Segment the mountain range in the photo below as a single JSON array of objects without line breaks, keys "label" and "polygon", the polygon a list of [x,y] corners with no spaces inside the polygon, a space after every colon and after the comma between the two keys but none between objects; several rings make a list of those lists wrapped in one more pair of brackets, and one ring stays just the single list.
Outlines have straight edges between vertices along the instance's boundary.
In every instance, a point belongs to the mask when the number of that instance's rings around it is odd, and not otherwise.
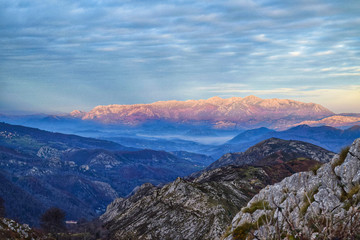
[{"label": "mountain range", "polygon": [[[216,159],[226,153],[243,151],[260,141],[273,137],[306,141],[310,142],[333,151],[337,151],[356,138],[350,137],[346,140],[345,135],[322,139],[313,134],[311,129],[306,130],[303,126],[318,127],[331,126],[343,130],[360,124],[360,113],[351,113],[335,114],[321,105],[313,103],[306,103],[285,99],[263,99],[253,96],[249,96],[244,98],[236,97],[225,99],[218,97],[202,100],[174,101],[164,101],[147,104],[98,106],[87,112],[76,110],[68,114],[56,115],[37,114],[26,116],[14,116],[0,115],[0,120],[8,123],[38,128],[54,132],[59,132],[112,141],[128,147],[169,151],[187,151],[206,154]],[[280,133],[271,132],[262,134],[254,132],[245,132],[250,138],[243,137],[243,141],[238,142],[234,141],[225,142],[237,135],[239,141],[242,132],[264,127]],[[298,125],[303,133],[299,131],[291,133]],[[324,129],[325,132],[332,131]],[[285,131],[289,130],[289,135]]]},{"label": "mountain range", "polygon": [[304,103],[292,100],[284,99],[262,99],[255,96],[249,96],[244,98],[238,97],[223,99],[219,97],[215,97],[205,100],[171,101],[162,101],[149,104],[121,105],[98,106],[88,112],[73,111],[70,115],[85,120],[92,120],[107,124],[141,125],[146,122],[159,120],[178,123],[209,124],[214,128],[240,128],[238,129],[254,128],[260,126],[267,126],[273,128],[283,128],[304,121],[313,120],[317,120],[335,115],[333,112],[320,105],[312,103]]},{"label": "mountain range", "polygon": [[15,116],[0,114],[0,120],[12,124],[38,128],[45,130],[98,138],[132,138],[139,139],[139,136],[154,136],[158,139],[162,140],[168,136],[176,136],[182,140],[190,140],[194,138],[218,137],[233,136],[242,131],[264,127],[275,130],[280,131],[301,125],[318,126],[330,126],[344,129],[356,125],[360,125],[360,113],[348,113],[336,114],[322,106],[314,103],[307,103],[286,99],[262,99],[255,96],[242,97],[234,97],[226,99],[215,97],[203,100],[171,101],[163,101],[147,104],[121,105],[100,105],[87,112],[75,110],[67,114],[48,115],[44,114],[22,115]]},{"label": "mountain range", "polygon": [[245,131],[235,136],[224,144],[207,148],[206,153],[216,159],[227,153],[234,152],[243,152],[251,146],[266,139],[273,138],[278,138],[286,140],[296,140],[308,142],[324,148],[331,151],[338,152],[344,147],[350,145],[355,139],[360,137],[360,126],[358,125],[345,129],[340,129],[327,126],[311,127],[307,125],[301,125],[282,131],[277,131],[270,129],[264,127]]},{"label": "mountain range", "polygon": [[98,106],[87,112],[75,110],[69,114],[76,119],[89,120],[106,124],[117,124],[133,126],[140,126],[146,123],[154,123],[161,121],[172,123],[177,123],[197,125],[207,125],[215,129],[251,129],[259,127],[265,127],[282,130],[299,125],[307,124],[313,126],[319,126],[326,125],[336,127],[343,127],[355,125],[360,123],[360,116],[357,114],[336,114],[322,106],[314,103],[307,103],[286,99],[262,99],[255,96],[248,96],[243,98],[239,97],[234,97],[225,99],[218,97],[213,97],[205,100],[171,101],[161,101],[149,104],[119,105],[114,104],[110,105]]}]

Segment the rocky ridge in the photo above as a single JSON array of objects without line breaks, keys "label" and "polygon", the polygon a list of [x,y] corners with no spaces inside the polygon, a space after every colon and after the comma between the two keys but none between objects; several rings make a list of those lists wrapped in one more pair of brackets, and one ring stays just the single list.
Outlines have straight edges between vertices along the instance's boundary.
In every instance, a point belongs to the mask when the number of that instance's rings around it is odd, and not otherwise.
[{"label": "rocky ridge", "polygon": [[[100,217],[106,224],[112,239],[219,239],[234,216],[247,201],[266,185],[275,183],[296,172],[308,170],[321,163],[315,160],[306,158],[286,158],[294,156],[290,154],[284,157],[282,162],[275,162],[270,166],[248,166],[225,166],[204,172],[196,178],[179,179],[162,187],[155,187],[150,184],[144,184],[128,198],[119,198],[109,205],[105,214]],[[264,145],[269,144],[264,141]]]},{"label": "rocky ridge", "polygon": [[[187,180],[179,178],[161,188],[149,184],[145,184],[138,188],[130,198],[119,198],[109,205],[105,214],[101,216],[110,232],[110,239],[219,239],[235,214],[251,197],[268,184],[281,179],[285,176],[289,176],[297,170],[289,170],[284,166],[280,165],[276,175],[272,169],[257,167],[248,167],[242,168],[230,166],[210,171],[193,180]],[[305,170],[319,163],[315,161],[303,166]]]},{"label": "rocky ridge", "polygon": [[344,149],[341,154],[334,157],[331,162],[325,164],[317,170],[307,172],[297,173],[273,185],[263,189],[248,202],[247,206],[240,211],[234,218],[230,228],[224,236],[225,240],[239,239],[354,239],[360,235],[360,139],[356,139],[349,149]]}]

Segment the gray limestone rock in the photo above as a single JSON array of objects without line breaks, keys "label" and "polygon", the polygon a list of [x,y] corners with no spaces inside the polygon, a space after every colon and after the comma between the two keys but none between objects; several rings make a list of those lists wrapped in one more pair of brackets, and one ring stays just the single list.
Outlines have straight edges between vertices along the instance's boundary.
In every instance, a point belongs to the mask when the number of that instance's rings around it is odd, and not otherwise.
[{"label": "gray limestone rock", "polygon": [[248,236],[248,239],[268,239],[272,238],[281,239],[288,239],[289,235],[296,238],[315,239],[329,239],[336,238],[347,239],[354,236],[350,234],[360,234],[360,183],[359,179],[360,171],[360,139],[356,139],[352,145],[343,162],[339,155],[335,156],[331,162],[325,164],[316,171],[305,172],[297,173],[284,179],[280,182],[263,189],[248,202],[247,206],[240,211],[233,219],[230,228],[224,236],[225,240],[240,239],[244,236]]}]

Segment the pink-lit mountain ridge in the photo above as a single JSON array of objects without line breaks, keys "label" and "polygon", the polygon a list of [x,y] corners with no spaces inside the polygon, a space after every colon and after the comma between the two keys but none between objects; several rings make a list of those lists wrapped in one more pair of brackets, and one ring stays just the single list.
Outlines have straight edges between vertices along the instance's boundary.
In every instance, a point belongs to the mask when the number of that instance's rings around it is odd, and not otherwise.
[{"label": "pink-lit mountain ridge", "polygon": [[[276,129],[280,129],[295,125],[305,121],[311,121],[315,124],[319,120],[336,115],[332,111],[318,104],[312,103],[307,103],[285,99],[262,99],[255,96],[249,96],[244,98],[236,97],[225,99],[218,97],[213,97],[205,100],[169,101],[161,101],[149,104],[117,105],[98,106],[88,112],[83,112],[76,110],[71,113],[71,116],[85,120],[91,120],[107,124],[121,124],[134,126],[157,120],[175,123],[202,124],[209,124],[214,128],[222,129],[226,128],[230,129],[239,128],[252,128],[264,126]],[[354,119],[360,121],[360,119]]]}]

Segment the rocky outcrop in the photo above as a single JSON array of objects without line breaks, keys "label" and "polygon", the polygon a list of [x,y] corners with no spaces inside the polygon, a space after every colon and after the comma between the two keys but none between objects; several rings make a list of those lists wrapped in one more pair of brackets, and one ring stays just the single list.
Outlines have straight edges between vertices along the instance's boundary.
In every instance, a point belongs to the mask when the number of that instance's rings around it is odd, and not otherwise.
[{"label": "rocky outcrop", "polygon": [[295,174],[274,185],[264,188],[255,196],[249,202],[234,218],[230,228],[224,237],[226,240],[237,239],[353,239],[360,234],[360,139],[356,139],[350,148],[342,151],[340,155],[336,155],[331,162],[325,164],[317,170]]},{"label": "rocky outcrop", "polygon": [[205,172],[195,179],[183,179],[179,178],[175,181],[160,188],[147,184],[142,185],[130,197],[117,199],[109,205],[105,214],[101,216],[110,232],[109,239],[220,239],[231,220],[240,209],[250,198],[267,185],[279,181],[295,172],[307,170],[320,163],[314,160],[298,159],[270,166],[259,167],[245,166],[241,167],[229,166],[219,168]]},{"label": "rocky outcrop", "polygon": [[36,155],[41,158],[48,159],[55,159],[60,160],[60,158],[63,152],[57,149],[47,146],[42,146],[38,151]]},{"label": "rocky outcrop", "polygon": [[30,228],[27,224],[20,224],[16,222],[13,220],[5,218],[0,218],[0,239],[22,239],[26,240],[41,239],[51,239],[47,237],[46,237]]}]

